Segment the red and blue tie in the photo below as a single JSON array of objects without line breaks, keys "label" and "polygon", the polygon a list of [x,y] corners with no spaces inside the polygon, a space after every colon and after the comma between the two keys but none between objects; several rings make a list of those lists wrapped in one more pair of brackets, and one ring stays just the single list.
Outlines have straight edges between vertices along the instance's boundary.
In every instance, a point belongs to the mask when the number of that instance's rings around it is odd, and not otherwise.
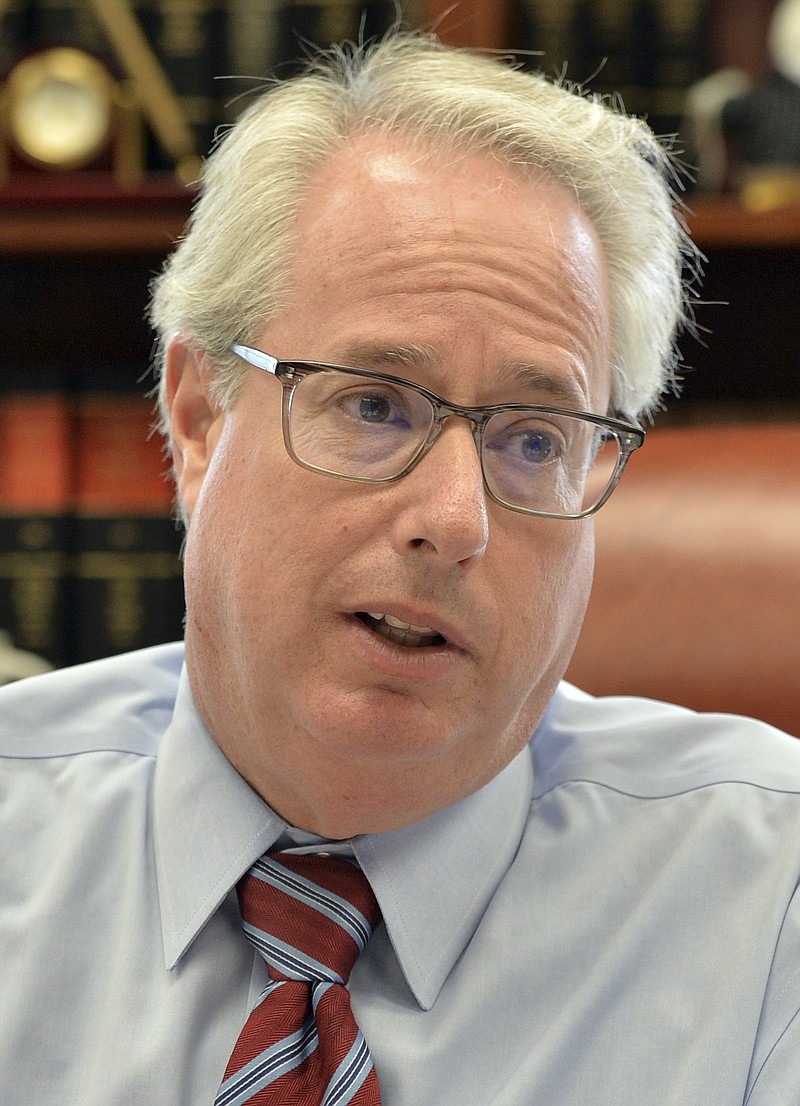
[{"label": "red and blue tie", "polygon": [[352,968],[380,919],[380,910],[365,876],[357,866],[338,858],[272,852],[261,857],[240,882],[238,892],[245,933],[267,964],[270,980],[239,1034],[214,1106],[380,1106],[380,1091],[370,1052],[352,1013],[347,983]]}]

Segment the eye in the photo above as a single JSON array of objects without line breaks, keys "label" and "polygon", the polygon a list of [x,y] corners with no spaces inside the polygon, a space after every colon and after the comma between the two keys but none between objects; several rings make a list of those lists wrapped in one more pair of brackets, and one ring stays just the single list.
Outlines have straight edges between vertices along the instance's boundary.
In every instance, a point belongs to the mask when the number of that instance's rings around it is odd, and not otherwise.
[{"label": "eye", "polygon": [[384,395],[371,394],[361,396],[358,401],[358,417],[366,422],[379,423],[388,421],[392,414],[392,406],[388,398]]},{"label": "eye", "polygon": [[396,429],[405,429],[413,424],[413,416],[404,397],[390,389],[377,389],[371,386],[370,389],[358,388],[339,393],[336,398],[338,408],[347,417],[365,425],[390,427]]},{"label": "eye", "polygon": [[[533,464],[544,464],[556,457],[559,451],[555,437],[552,433],[542,430],[527,430],[517,436],[516,446],[522,459]],[[514,446],[513,437],[510,445]]]},{"label": "eye", "polygon": [[543,466],[558,460],[563,454],[565,447],[564,438],[555,427],[539,420],[522,419],[504,426],[494,427],[494,432],[485,443],[485,447],[494,452],[502,454],[506,460],[533,468]]}]

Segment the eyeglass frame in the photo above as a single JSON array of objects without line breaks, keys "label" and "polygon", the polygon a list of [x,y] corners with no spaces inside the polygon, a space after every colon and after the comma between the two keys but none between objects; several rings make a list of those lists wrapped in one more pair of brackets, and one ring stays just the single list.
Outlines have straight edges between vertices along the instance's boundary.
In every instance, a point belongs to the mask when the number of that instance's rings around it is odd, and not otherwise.
[{"label": "eyeglass frame", "polygon": [[[471,423],[485,489],[490,498],[506,509],[529,516],[570,520],[584,519],[596,513],[607,501],[615,489],[630,458],[644,443],[646,436],[644,428],[617,418],[547,405],[523,403],[509,403],[479,406],[465,406],[449,402],[417,382],[374,370],[362,369],[331,363],[292,359],[284,360],[247,345],[234,343],[229,350],[250,366],[263,370],[276,378],[282,386],[282,432],[285,449],[293,461],[306,470],[348,481],[376,485],[392,483],[409,474],[426,456],[441,435],[447,417],[462,418]],[[381,478],[348,475],[317,466],[300,458],[294,450],[290,425],[293,392],[307,375],[328,371],[338,372],[408,388],[424,397],[432,407],[433,417],[429,431],[414,454],[397,474]],[[492,490],[487,480],[483,462],[483,435],[485,427],[494,415],[506,411],[523,411],[577,419],[613,433],[619,447],[617,459],[604,491],[593,505],[578,512],[562,513],[542,511],[507,502]]]}]

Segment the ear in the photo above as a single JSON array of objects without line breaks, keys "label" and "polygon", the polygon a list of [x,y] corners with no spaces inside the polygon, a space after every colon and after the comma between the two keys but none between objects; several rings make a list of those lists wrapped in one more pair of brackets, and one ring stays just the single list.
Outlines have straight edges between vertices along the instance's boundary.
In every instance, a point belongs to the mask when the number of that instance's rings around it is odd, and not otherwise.
[{"label": "ear", "polygon": [[171,431],[171,449],[178,495],[185,511],[191,516],[222,429],[226,414],[213,398],[210,385],[211,374],[204,354],[196,348],[184,332],[178,332],[169,340],[165,362],[166,382]]}]

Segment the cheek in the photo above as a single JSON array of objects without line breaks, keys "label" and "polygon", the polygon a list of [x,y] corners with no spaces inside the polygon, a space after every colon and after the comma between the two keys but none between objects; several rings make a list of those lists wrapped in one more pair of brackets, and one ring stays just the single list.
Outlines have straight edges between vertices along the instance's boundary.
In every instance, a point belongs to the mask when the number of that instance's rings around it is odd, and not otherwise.
[{"label": "cheek", "polygon": [[582,624],[591,589],[594,563],[594,528],[591,520],[555,522],[566,530],[563,551],[553,559],[549,567],[548,591],[553,599],[553,617],[571,649]]},{"label": "cheek", "polygon": [[229,636],[263,635],[266,627],[293,622],[314,608],[313,596],[320,581],[341,558],[347,539],[350,511],[336,500],[337,482],[299,468],[286,454],[281,440],[252,444],[252,436],[234,432],[237,423],[232,419],[230,433],[223,434],[205,480],[189,532],[186,551],[187,608],[194,599],[195,612],[209,624],[212,617],[228,626]]},{"label": "cheek", "polygon": [[542,520],[539,534],[532,535],[526,552],[518,551],[516,564],[525,566],[524,570],[518,571],[515,583],[506,596],[505,609],[514,619],[512,648],[530,659],[530,669],[541,679],[546,671],[553,672],[560,678],[570,658],[582,624],[591,588],[594,556],[594,531],[590,520],[576,521]]},{"label": "cheek", "polygon": [[263,534],[257,541],[254,531],[256,522],[263,522],[263,506],[265,498],[257,450],[243,450],[235,430],[238,421],[235,416],[230,419],[218,442],[195,506],[186,541],[185,566],[187,610],[189,617],[212,611],[214,619],[223,620],[238,606],[237,592],[253,589],[253,575],[268,570],[269,554],[263,547]]},{"label": "cheek", "polygon": [[592,580],[594,559],[594,527],[591,519],[554,521],[554,525],[562,527],[564,531],[564,538],[555,554],[548,559],[549,590],[556,596],[560,596],[564,614],[577,610],[581,619],[587,602]]}]

